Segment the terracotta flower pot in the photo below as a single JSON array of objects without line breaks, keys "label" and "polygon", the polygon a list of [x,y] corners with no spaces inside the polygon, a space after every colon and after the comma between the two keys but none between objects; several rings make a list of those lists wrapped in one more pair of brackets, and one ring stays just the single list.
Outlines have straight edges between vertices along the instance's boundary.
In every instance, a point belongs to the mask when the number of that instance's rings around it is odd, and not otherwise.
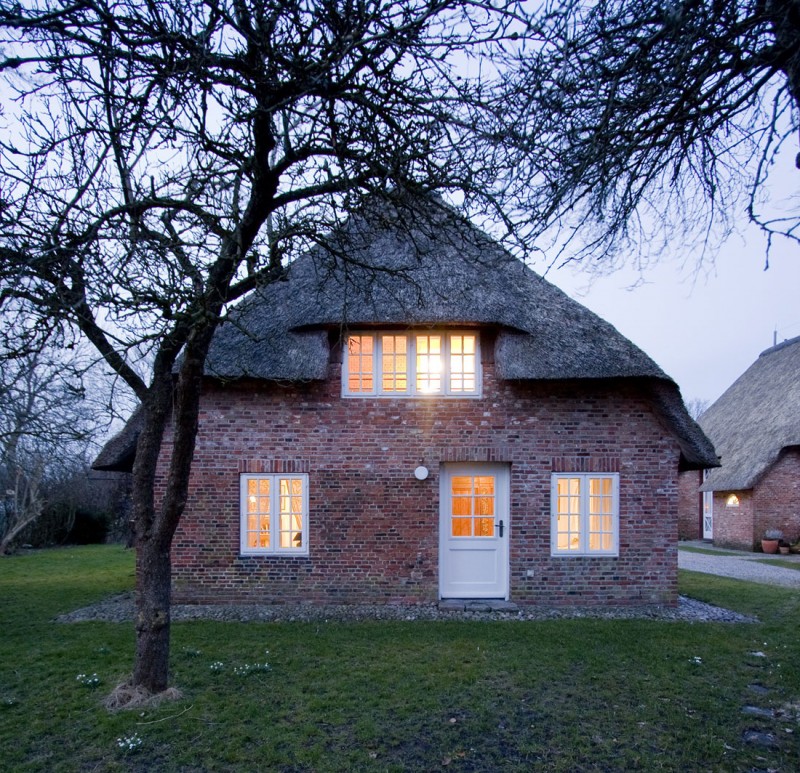
[{"label": "terracotta flower pot", "polygon": [[762,552],[768,554],[774,554],[778,552],[779,546],[779,540],[774,540],[762,539],[761,542]]}]

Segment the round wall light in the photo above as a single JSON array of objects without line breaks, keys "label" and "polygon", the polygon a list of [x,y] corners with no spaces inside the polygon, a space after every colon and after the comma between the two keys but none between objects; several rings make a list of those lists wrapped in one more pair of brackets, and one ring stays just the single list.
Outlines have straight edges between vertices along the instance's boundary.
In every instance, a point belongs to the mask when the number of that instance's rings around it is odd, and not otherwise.
[{"label": "round wall light", "polygon": [[429,471],[426,466],[419,465],[414,471],[414,475],[416,479],[421,481],[426,479],[429,475]]}]

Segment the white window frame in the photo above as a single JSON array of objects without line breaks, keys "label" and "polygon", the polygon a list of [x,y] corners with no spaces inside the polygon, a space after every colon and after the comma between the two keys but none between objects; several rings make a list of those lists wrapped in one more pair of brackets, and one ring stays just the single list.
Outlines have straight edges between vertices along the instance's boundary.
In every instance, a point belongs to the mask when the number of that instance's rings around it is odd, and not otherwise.
[{"label": "white window frame", "polygon": [[[307,473],[252,473],[254,474],[240,474],[240,555],[305,556],[309,555],[309,477]],[[252,547],[247,544],[247,517],[248,481],[258,480],[270,479],[270,547]],[[302,484],[302,514],[301,545],[297,547],[280,547],[280,484],[281,480],[300,480]]]},{"label": "white window frame", "polygon": [[[474,399],[482,397],[482,377],[480,335],[478,331],[468,329],[400,330],[389,329],[374,331],[352,331],[344,338],[342,369],[342,396],[350,398],[367,398],[372,397],[405,399],[410,398],[423,398]],[[442,390],[435,392],[417,391],[417,336],[440,336],[442,340]],[[406,375],[407,381],[406,391],[384,391],[383,386],[383,363],[382,340],[383,335],[405,336],[407,341],[406,353],[408,366]],[[451,343],[453,336],[474,336],[475,342],[475,391],[457,390],[451,389]],[[371,391],[349,391],[349,337],[370,337],[372,341],[373,370],[372,377],[373,387]]]},{"label": "white window frame", "polygon": [[[619,473],[568,473],[552,473],[551,478],[551,557],[617,557],[619,553]],[[590,518],[589,508],[590,490],[589,482],[593,479],[612,479],[612,548],[607,550],[589,548]],[[558,483],[559,479],[579,479],[579,549],[558,549]]]}]

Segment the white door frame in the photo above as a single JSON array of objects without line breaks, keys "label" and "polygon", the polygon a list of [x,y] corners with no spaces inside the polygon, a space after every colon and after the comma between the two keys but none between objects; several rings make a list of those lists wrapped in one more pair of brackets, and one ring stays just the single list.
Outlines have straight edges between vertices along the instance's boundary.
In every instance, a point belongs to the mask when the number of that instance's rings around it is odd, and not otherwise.
[{"label": "white door frame", "polygon": [[706,540],[713,540],[713,500],[714,492],[703,492],[702,500],[703,504],[702,521],[702,538]]},{"label": "white door frame", "polygon": [[[511,527],[510,518],[510,468],[509,464],[489,463],[447,463],[442,466],[440,476],[439,581],[439,598],[482,598],[509,599],[509,547]],[[494,476],[494,532],[493,536],[473,537],[453,537],[451,531],[451,479],[457,476]]]},{"label": "white door frame", "polygon": [[[703,491],[701,498],[701,520],[702,538],[706,540],[713,540],[713,509],[714,491]],[[708,470],[702,470],[702,481],[705,482],[708,474]]]}]

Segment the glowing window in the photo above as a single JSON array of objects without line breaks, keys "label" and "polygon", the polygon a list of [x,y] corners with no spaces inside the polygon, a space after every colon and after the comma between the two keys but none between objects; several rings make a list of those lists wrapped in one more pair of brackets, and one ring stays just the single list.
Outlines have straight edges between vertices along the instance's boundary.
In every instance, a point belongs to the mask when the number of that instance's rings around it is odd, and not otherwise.
[{"label": "glowing window", "polygon": [[438,394],[442,392],[443,363],[442,358],[442,341],[440,335],[416,335],[416,392],[423,394]]},{"label": "glowing window", "polygon": [[451,482],[451,536],[456,537],[495,537],[495,476],[454,476]]},{"label": "glowing window", "polygon": [[739,497],[735,494],[730,494],[726,500],[726,506],[728,507],[735,508],[740,506],[740,501]]},{"label": "glowing window", "polygon": [[551,555],[618,555],[619,504],[618,499],[618,475],[578,474],[553,474],[551,482],[552,513],[551,546]]},{"label": "glowing window", "polygon": [[240,480],[241,520],[240,550],[243,555],[254,554],[308,553],[308,475],[243,475]]},{"label": "glowing window", "polygon": [[383,333],[358,333],[347,336],[343,368],[343,394],[347,396],[385,396],[389,397],[437,395],[451,397],[475,397],[480,395],[480,372],[479,339],[476,334],[461,332],[407,333],[387,332]]},{"label": "glowing window", "polygon": [[347,344],[347,369],[346,373],[347,383],[347,391],[354,394],[361,393],[366,393],[370,394],[374,392],[374,337],[369,335],[357,335],[348,337]]},{"label": "glowing window", "polygon": [[462,392],[467,393],[475,392],[476,387],[477,362],[476,357],[476,335],[454,334],[450,336],[450,390],[454,393]]},{"label": "glowing window", "polygon": [[408,343],[406,335],[385,334],[380,336],[382,357],[381,362],[382,390],[385,394],[394,392],[405,393],[408,389],[408,358],[407,353]]}]

